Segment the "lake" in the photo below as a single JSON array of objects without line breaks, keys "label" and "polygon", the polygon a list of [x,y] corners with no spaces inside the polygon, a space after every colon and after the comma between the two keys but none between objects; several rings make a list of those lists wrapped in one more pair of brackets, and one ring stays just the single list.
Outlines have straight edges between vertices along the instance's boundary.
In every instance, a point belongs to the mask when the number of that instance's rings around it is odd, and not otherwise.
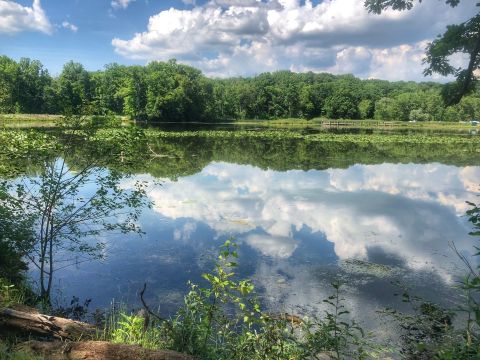
[{"label": "lake", "polygon": [[[385,328],[381,333],[386,336],[393,330],[376,313],[386,308],[409,309],[397,295],[407,288],[409,293],[452,307],[460,300],[454,287],[467,270],[453,249],[470,259],[478,240],[468,234],[472,227],[464,213],[470,208],[466,201],[478,202],[480,178],[480,160],[477,137],[473,135],[410,134],[324,133],[260,129],[254,128],[216,129],[188,131],[145,129],[148,147],[137,147],[140,158],[128,167],[129,176],[120,185],[128,190],[138,179],[147,182],[147,195],[154,205],[144,210],[137,222],[144,232],[143,236],[110,234],[99,239],[106,244],[104,261],[83,262],[83,257],[78,253],[77,264],[56,273],[53,297],[61,304],[68,304],[73,296],[92,299],[90,310],[109,307],[112,301],[124,303],[131,310],[140,308],[139,292],[147,282],[146,301],[165,316],[173,315],[188,290],[188,281],[205,285],[202,274],[211,271],[220,247],[227,239],[233,239],[239,246],[238,276],[253,279],[264,305],[272,312],[287,312],[301,315],[324,310],[323,300],[332,293],[331,281],[342,280],[342,293],[353,316],[367,328]],[[78,162],[94,155],[79,147],[73,157],[67,161],[73,169]],[[123,139],[113,132],[115,145],[122,145]],[[107,141],[108,131],[99,137],[100,145]],[[35,174],[36,164],[24,164]],[[93,191],[88,186],[83,195]]]},{"label": "lake", "polygon": [[343,293],[353,316],[368,328],[384,326],[375,312],[389,307],[406,309],[397,295],[406,285],[412,294],[450,306],[459,300],[452,288],[466,270],[452,248],[453,242],[459,252],[470,257],[478,240],[468,235],[471,226],[464,214],[469,208],[465,201],[478,202],[480,178],[480,158],[478,148],[460,149],[454,146],[425,144],[368,144],[311,142],[302,139],[226,138],[177,137],[158,136],[151,130],[152,152],[157,155],[137,169],[134,176],[121,185],[127,188],[137,179],[148,181],[148,195],[154,202],[152,209],[146,209],[138,222],[145,235],[110,235],[102,239],[107,245],[105,261],[80,263],[57,274],[55,283],[59,298],[68,303],[72,296],[92,299],[91,308],[108,307],[112,300],[125,303],[132,309],[140,307],[139,292],[147,282],[147,302],[166,316],[174,313],[188,289],[187,281],[204,284],[200,274],[211,271],[220,244],[232,237],[239,245],[239,275],[253,279],[264,304],[272,311],[302,314],[323,309],[322,300],[332,293],[330,282],[339,279],[344,282]]}]

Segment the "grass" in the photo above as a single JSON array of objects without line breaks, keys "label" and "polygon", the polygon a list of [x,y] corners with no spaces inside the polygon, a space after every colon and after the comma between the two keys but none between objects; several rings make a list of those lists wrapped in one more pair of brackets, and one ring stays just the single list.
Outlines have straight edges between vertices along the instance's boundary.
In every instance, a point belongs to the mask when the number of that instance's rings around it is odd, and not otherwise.
[{"label": "grass", "polygon": [[[0,309],[7,307],[13,304],[21,304],[25,303],[27,295],[26,294],[26,290],[20,287],[15,286],[11,284],[6,280],[0,277]],[[14,350],[14,344],[16,339],[9,339],[4,341],[0,337],[0,360],[42,360],[43,358],[26,353],[20,352]]]},{"label": "grass", "polygon": [[0,341],[0,360],[42,360],[45,358],[38,356],[34,355],[23,352],[14,351],[10,346]]}]

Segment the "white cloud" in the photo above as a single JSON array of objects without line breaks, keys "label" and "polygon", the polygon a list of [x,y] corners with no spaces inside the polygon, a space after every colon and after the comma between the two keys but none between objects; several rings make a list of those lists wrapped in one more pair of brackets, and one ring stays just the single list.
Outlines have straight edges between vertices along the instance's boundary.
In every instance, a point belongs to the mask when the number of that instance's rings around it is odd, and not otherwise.
[{"label": "white cloud", "polygon": [[[471,251],[472,241],[467,235],[468,231],[461,217],[468,207],[464,200],[474,200],[472,192],[478,190],[480,167],[460,168],[438,164],[419,165],[409,164],[356,165],[345,169],[277,172],[253,167],[213,162],[197,175],[182,178],[175,182],[166,181],[161,187],[154,187],[150,193],[155,203],[154,210],[169,219],[191,219],[206,224],[215,231],[217,235],[234,235],[263,254],[278,259],[286,259],[294,253],[299,243],[295,233],[306,227],[313,234],[323,234],[328,241],[333,243],[335,254],[341,259],[359,258],[368,259],[371,248],[379,248],[385,253],[401,258],[410,268],[418,270],[434,270],[446,280],[450,280],[450,271],[446,269],[443,256],[449,252],[448,241],[455,240],[459,249],[463,251]],[[185,228],[177,231],[175,238],[180,239],[191,238],[190,228]],[[186,193],[184,189],[196,189]]]},{"label": "white cloud", "polygon": [[41,5],[40,0],[34,0],[31,7],[23,6],[20,4],[13,1],[0,0],[0,33],[15,34],[24,31],[36,31],[51,34],[53,28]]},{"label": "white cloud", "polygon": [[66,29],[70,30],[75,33],[78,31],[78,27],[75,25],[67,21],[65,21],[62,23],[62,27]]},{"label": "white cloud", "polygon": [[447,24],[458,22],[468,18],[476,10],[475,5],[464,2],[454,10],[444,4],[435,2],[423,2],[410,11],[401,12],[387,11],[380,15],[369,14],[363,7],[363,1],[353,0],[326,0],[315,5],[312,1],[286,0],[213,0],[197,7],[193,1],[187,1],[193,8],[186,10],[171,8],[150,17],[146,31],[136,34],[130,39],[113,38],[112,43],[117,53],[132,59],[165,60],[173,57],[202,69],[209,75],[220,76],[243,75],[279,69],[331,71],[341,73],[352,72],[363,77],[378,77],[396,79],[422,79],[422,68],[421,61],[426,41],[443,32]]},{"label": "white cloud", "polygon": [[190,240],[191,236],[195,232],[197,228],[195,223],[185,223],[181,229],[175,229],[173,235],[174,240],[180,241],[186,241]]},{"label": "white cloud", "polygon": [[298,241],[295,240],[290,237],[286,236],[257,235],[255,235],[254,233],[253,235],[249,235],[246,239],[247,244],[260,251],[264,255],[282,259],[290,257],[293,253],[298,245]]},{"label": "white cloud", "polygon": [[130,4],[131,3],[135,1],[136,0],[112,0],[111,2],[111,6],[114,8],[118,9],[119,8],[126,9]]}]

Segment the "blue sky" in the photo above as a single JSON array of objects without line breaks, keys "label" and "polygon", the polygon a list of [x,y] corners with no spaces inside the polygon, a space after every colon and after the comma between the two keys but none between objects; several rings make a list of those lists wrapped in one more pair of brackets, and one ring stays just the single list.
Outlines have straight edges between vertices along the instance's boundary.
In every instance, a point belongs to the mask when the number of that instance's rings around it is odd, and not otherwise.
[{"label": "blue sky", "polygon": [[[352,73],[363,78],[380,78],[394,80],[422,80],[422,56],[426,44],[438,34],[444,31],[447,24],[464,21],[477,11],[474,1],[464,1],[454,10],[438,0],[426,0],[411,11],[401,13],[390,11],[379,16],[366,13],[362,0],[326,0],[322,1],[292,0],[103,0],[0,0],[0,53],[16,59],[27,57],[40,60],[54,75],[59,73],[64,63],[73,60],[80,62],[89,70],[99,70],[107,63],[117,62],[123,64],[145,64],[153,60],[166,60],[173,58],[199,68],[208,76],[219,77],[242,75],[247,76],[266,71],[289,69],[293,71],[326,71],[334,73]],[[464,60],[459,56],[456,61],[460,63]],[[445,80],[435,76],[433,80]]]},{"label": "blue sky", "polygon": [[[141,0],[132,2],[126,9],[113,7],[110,1],[94,0],[42,0],[41,5],[53,28],[53,33],[49,34],[39,31],[28,30],[14,33],[0,33],[0,53],[16,59],[27,57],[38,59],[53,73],[59,73],[64,63],[70,60],[81,62],[89,70],[101,69],[106,63],[117,62],[124,64],[143,63],[138,61],[132,61],[115,53],[111,43],[113,36],[127,37],[144,30],[150,16],[155,13],[172,6],[180,8],[189,8],[181,1],[163,1],[154,0],[147,2]],[[79,29],[75,32],[61,26],[66,21],[74,25]],[[26,7],[31,7],[33,2],[29,0],[14,1]]]}]

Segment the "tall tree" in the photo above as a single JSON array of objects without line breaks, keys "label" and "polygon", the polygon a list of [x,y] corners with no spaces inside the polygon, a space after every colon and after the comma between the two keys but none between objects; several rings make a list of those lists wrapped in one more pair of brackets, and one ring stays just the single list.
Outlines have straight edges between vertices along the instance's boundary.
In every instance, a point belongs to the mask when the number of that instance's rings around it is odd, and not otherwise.
[{"label": "tall tree", "polygon": [[37,60],[32,60],[28,58],[21,58],[18,64],[18,74],[16,83],[17,87],[17,102],[21,113],[43,113],[45,108],[45,88],[50,85],[52,80],[47,70],[43,68],[43,66],[41,62]]},{"label": "tall tree", "polygon": [[91,96],[90,75],[81,64],[70,61],[64,65],[63,70],[58,80],[59,91],[59,95],[62,102],[64,112],[79,113],[82,111],[82,107],[90,102]]},{"label": "tall tree", "polygon": [[124,98],[124,104],[123,108],[124,114],[129,115],[132,119],[136,119],[138,120],[146,118],[146,111],[145,109],[147,101],[146,76],[145,68],[138,66],[133,66],[128,68],[128,76],[123,86],[119,92]]},{"label": "tall tree", "polygon": [[[450,75],[454,75],[458,81],[446,86],[443,91],[444,98],[447,104],[451,105],[459,102],[463,96],[473,90],[477,81],[477,76],[475,76],[475,71],[480,69],[480,13],[465,22],[458,25],[449,25],[446,32],[427,46],[426,57],[423,62],[429,65],[424,72],[425,75],[430,75],[435,72],[445,76]],[[467,67],[463,69],[454,67],[449,61],[449,57],[456,53],[463,53],[468,55],[469,59]]]},{"label": "tall tree", "polygon": [[[455,76],[456,80],[454,83],[447,85],[442,93],[445,103],[449,105],[458,103],[462,97],[473,90],[477,81],[475,74],[476,70],[480,69],[480,14],[477,14],[466,22],[456,25],[451,25],[447,27],[447,31],[432,42],[428,44],[424,61],[427,67],[424,71],[424,75],[430,75],[434,73],[438,73],[444,76],[451,75]],[[410,10],[414,5],[414,0],[365,0],[364,6],[371,12],[379,15],[382,11],[390,8],[394,10]],[[465,69],[453,67],[450,62],[449,57],[457,53],[463,53],[468,55],[469,59],[468,65]],[[453,7],[457,6],[461,0],[445,0],[445,3]],[[476,4],[480,7],[480,2]]]},{"label": "tall tree", "polygon": [[15,85],[17,78],[18,74],[17,70],[19,65],[13,60],[5,56],[0,56],[0,113],[7,113],[14,112],[15,108]]}]

